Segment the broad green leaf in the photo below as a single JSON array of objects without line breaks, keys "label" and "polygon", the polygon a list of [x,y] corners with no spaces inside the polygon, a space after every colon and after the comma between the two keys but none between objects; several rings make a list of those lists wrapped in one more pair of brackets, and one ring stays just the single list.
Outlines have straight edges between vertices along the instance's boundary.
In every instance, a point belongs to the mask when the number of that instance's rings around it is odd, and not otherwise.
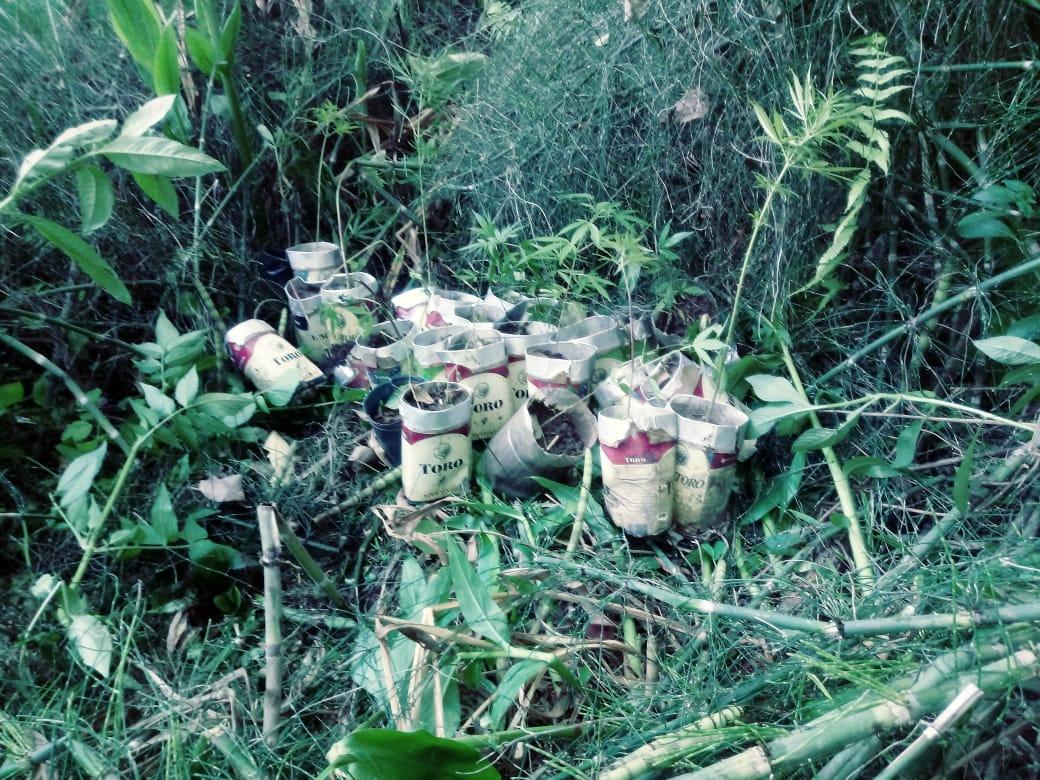
[{"label": "broad green leaf", "polygon": [[540,661],[532,660],[524,660],[513,664],[502,677],[495,689],[495,698],[490,709],[490,716],[494,731],[501,728],[503,719],[519,693],[532,678],[546,668],[546,664]]},{"label": "broad green leaf", "polygon": [[978,437],[972,439],[962,461],[956,471],[952,494],[955,508],[963,515],[967,514],[970,500],[971,480],[974,464],[974,453]]},{"label": "broad green leaf", "polygon": [[135,138],[120,137],[98,150],[115,164],[135,173],[154,174],[174,177],[197,176],[226,170],[224,165],[198,150],[167,138],[150,136]]},{"label": "broad green leaf", "polygon": [[73,148],[95,144],[108,138],[114,132],[117,125],[116,120],[93,120],[65,130],[56,137],[52,144],[52,148],[64,147]]},{"label": "broad green leaf", "polygon": [[486,587],[493,588],[497,586],[500,574],[500,553],[496,537],[486,533],[480,533],[476,535],[478,555],[476,565],[479,578]]},{"label": "broad green leaf", "polygon": [[789,380],[779,377],[761,374],[757,374],[746,377],[746,381],[750,384],[757,397],[763,401],[771,403],[784,403],[798,405],[805,407],[809,406],[802,395]]},{"label": "broad green leaf", "polygon": [[992,359],[1005,365],[1028,365],[1040,362],[1040,346],[1028,340],[1015,336],[1006,335],[973,341],[975,347]]},{"label": "broad green leaf", "polygon": [[171,496],[165,484],[160,484],[150,511],[150,525],[160,536],[163,544],[168,544],[178,539],[178,520],[172,502]]},{"label": "broad green leaf", "polygon": [[791,448],[793,452],[803,452],[822,449],[833,446],[838,440],[838,430],[827,428],[809,428],[802,433],[793,443]]},{"label": "broad green leaf", "polygon": [[210,40],[215,42],[219,40],[220,32],[216,7],[213,0],[195,0],[194,4],[196,19],[199,25],[200,31]]},{"label": "broad green leaf", "polygon": [[400,583],[398,593],[398,604],[401,615],[404,619],[412,621],[420,619],[422,610],[425,606],[429,606],[424,600],[426,581],[425,575],[421,567],[414,557],[408,556],[402,561],[400,573]]},{"label": "broad green leaf", "polygon": [[352,780],[499,780],[500,775],[474,748],[454,740],[438,738],[425,731],[403,732],[386,729],[361,729],[352,733],[336,743],[328,753],[330,768],[345,770]]},{"label": "broad green leaf", "polygon": [[887,462],[879,458],[868,456],[861,456],[848,460],[845,464],[845,470],[848,477],[859,476],[880,479],[887,479],[902,475],[900,471]]},{"label": "broad green leaf", "polygon": [[177,383],[174,392],[174,398],[182,407],[186,407],[193,402],[198,393],[199,387],[199,377],[195,366],[192,366],[189,370]]},{"label": "broad green leaf", "polygon": [[67,743],[69,752],[72,757],[85,776],[93,778],[114,777],[110,767],[106,765],[99,753],[80,740],[72,739]]},{"label": "broad green leaf", "polygon": [[140,137],[164,119],[171,111],[177,98],[177,94],[165,94],[147,102],[126,118],[119,137],[128,139]]},{"label": "broad green leaf", "polygon": [[114,31],[134,59],[146,74],[150,75],[161,27],[160,19],[153,0],[105,0]]},{"label": "broad green leaf", "polygon": [[66,255],[100,287],[122,303],[129,304],[132,300],[129,292],[112,267],[88,244],[65,227],[44,218],[21,214],[16,219],[27,223],[43,238]]},{"label": "broad green leaf", "polygon": [[447,545],[452,582],[463,614],[469,627],[474,631],[497,644],[504,646],[509,644],[509,629],[505,615],[494,601],[488,588],[483,584],[458,543],[450,540]]},{"label": "broad green leaf", "polygon": [[[153,66],[153,87],[156,94],[161,96],[180,95],[180,73],[176,32],[173,23],[169,22],[163,29],[156,48]],[[171,101],[169,111],[173,106],[173,101]],[[124,126],[123,135],[127,134]]]},{"label": "broad green leaf", "polygon": [[156,341],[163,350],[169,350],[181,335],[165,314],[164,310],[160,309],[156,319],[155,330]]},{"label": "broad green leaf", "polygon": [[175,188],[168,178],[152,174],[132,173],[133,178],[143,193],[173,218],[177,218],[179,214],[179,206]]},{"label": "broad green leaf", "polygon": [[999,219],[1000,215],[994,212],[984,211],[967,215],[958,222],[956,227],[958,233],[961,237],[978,239],[993,238],[1005,238],[1013,241],[1017,239],[1015,232]]},{"label": "broad green leaf", "polygon": [[87,495],[103,463],[107,450],[107,442],[103,442],[99,447],[74,459],[65,469],[59,479],[55,492],[60,498],[61,506],[67,508]]},{"label": "broad green leaf", "polygon": [[186,48],[189,56],[198,69],[208,76],[213,72],[218,60],[218,55],[210,39],[194,28],[186,28],[184,37]]},{"label": "broad green leaf", "polygon": [[236,428],[246,423],[256,411],[256,404],[249,395],[237,395],[225,393],[206,393],[196,398],[196,405],[205,413],[219,420],[230,428]]},{"label": "broad green leaf", "polygon": [[901,431],[897,440],[894,456],[891,465],[898,469],[905,469],[913,463],[919,437],[924,424],[924,419],[914,421]]},{"label": "broad green leaf", "polygon": [[143,394],[148,407],[160,415],[164,417],[168,416],[174,413],[176,409],[176,405],[174,401],[155,387],[144,383],[138,383]]},{"label": "broad green leaf", "polygon": [[87,614],[73,616],[67,630],[68,637],[74,651],[85,665],[95,670],[103,677],[107,677],[110,670],[113,648],[110,632],[97,616]]},{"label": "broad green leaf", "polygon": [[0,411],[4,410],[22,401],[25,396],[24,388],[21,382],[13,382],[0,385]]},{"label": "broad green leaf", "polygon": [[224,59],[229,62],[232,62],[234,48],[238,39],[242,18],[241,6],[239,0],[234,0],[232,10],[224,24],[220,37],[220,43]]},{"label": "broad green leaf", "polygon": [[200,540],[189,543],[189,557],[193,565],[198,569],[211,573],[224,574],[234,569],[242,568],[245,562],[241,554],[232,547],[214,542],[208,539],[200,539]]},{"label": "broad green leaf", "polygon": [[102,227],[111,218],[114,202],[114,190],[108,177],[99,167],[87,164],[76,171],[82,233],[86,235]]}]

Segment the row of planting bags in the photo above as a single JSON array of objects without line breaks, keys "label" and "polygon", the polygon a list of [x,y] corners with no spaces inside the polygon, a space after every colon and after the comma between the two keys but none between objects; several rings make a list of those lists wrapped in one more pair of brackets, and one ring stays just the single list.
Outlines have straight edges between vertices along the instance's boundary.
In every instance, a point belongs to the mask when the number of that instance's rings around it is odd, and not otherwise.
[{"label": "row of planting bags", "polygon": [[[379,438],[381,455],[390,465],[401,465],[404,498],[422,503],[467,490],[472,470],[474,440],[487,442],[480,465],[494,491],[512,497],[531,497],[541,489],[532,477],[556,477],[582,459],[585,451],[599,441],[604,503],[613,522],[632,536],[656,535],[674,525],[691,536],[715,526],[723,519],[738,458],[754,449],[745,439],[748,416],[713,386],[709,373],[676,350],[655,355],[662,337],[646,319],[623,321],[610,315],[585,316],[580,308],[551,299],[532,299],[514,294],[478,296],[456,291],[414,288],[391,298],[394,316],[365,331],[357,312],[387,310],[379,301],[377,279],[365,273],[336,273],[343,266],[336,245],[312,242],[287,251],[295,275],[284,284],[299,348],[293,346],[262,320],[246,320],[227,332],[227,347],[237,367],[260,391],[294,382],[305,388],[328,380],[313,361],[332,350],[343,358],[326,367],[338,384],[369,389],[363,412]],[[588,410],[590,400],[599,408],[596,417]]]}]

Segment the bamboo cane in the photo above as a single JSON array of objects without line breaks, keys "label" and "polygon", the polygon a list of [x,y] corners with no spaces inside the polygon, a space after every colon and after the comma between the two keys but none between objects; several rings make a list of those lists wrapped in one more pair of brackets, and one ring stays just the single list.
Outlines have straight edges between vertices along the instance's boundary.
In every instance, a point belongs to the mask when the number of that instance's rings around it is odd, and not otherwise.
[{"label": "bamboo cane", "polygon": [[258,524],[261,538],[262,562],[264,568],[265,664],[266,669],[263,720],[263,738],[270,747],[276,742],[279,723],[282,693],[282,647],[281,614],[282,592],[280,566],[280,543],[276,509],[270,505],[260,505],[257,509]]}]

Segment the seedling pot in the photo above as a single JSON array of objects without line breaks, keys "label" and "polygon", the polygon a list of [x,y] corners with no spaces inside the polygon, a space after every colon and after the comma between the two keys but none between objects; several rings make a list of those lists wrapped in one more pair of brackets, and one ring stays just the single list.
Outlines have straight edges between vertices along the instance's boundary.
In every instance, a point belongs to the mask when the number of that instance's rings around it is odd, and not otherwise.
[{"label": "seedling pot", "polygon": [[329,242],[318,241],[299,244],[286,249],[286,256],[295,275],[300,280],[309,284],[320,284],[326,281],[338,270],[342,267],[342,257],[338,246]]},{"label": "seedling pot", "polygon": [[494,491],[515,498],[530,498],[542,489],[531,477],[535,476],[550,477],[557,476],[579,461],[584,451],[594,443],[596,438],[596,420],[578,396],[566,390],[552,391],[544,401],[530,400],[518,410],[490,441],[482,459],[483,469]]},{"label": "seedling pot", "polygon": [[604,504],[613,522],[627,534],[637,537],[653,536],[666,530],[671,526],[673,507],[673,483],[676,471],[676,448],[677,428],[676,415],[661,402],[643,402],[627,400],[600,411],[597,417]]},{"label": "seedling pot", "polygon": [[362,308],[372,310],[377,307],[377,280],[371,274],[359,273],[338,273],[333,275],[321,285],[320,294],[322,304],[321,319],[331,345],[342,344],[356,338],[363,333],[364,328],[357,312]]},{"label": "seedling pot", "polygon": [[402,485],[405,498],[413,502],[431,501],[462,491],[467,484],[472,460],[472,447],[470,437],[470,422],[472,414],[472,392],[458,383],[439,381],[411,385],[402,396],[400,408]]},{"label": "seedling pot", "polygon": [[544,400],[546,393],[555,390],[568,390],[583,398],[587,397],[596,357],[596,349],[593,345],[581,343],[552,341],[527,347],[526,352],[526,366],[528,393],[530,398]]},{"label": "seedling pot", "polygon": [[425,313],[424,327],[431,328],[452,324],[456,310],[460,307],[482,303],[482,299],[475,295],[461,291],[438,289],[433,289],[430,294]]},{"label": "seedling pot", "polygon": [[227,331],[225,342],[233,363],[240,372],[260,391],[281,387],[295,380],[302,386],[310,386],[324,383],[325,376],[314,363],[302,354],[300,350],[278,335],[274,328],[264,321],[251,318],[236,325]]},{"label": "seedling pot", "polygon": [[546,343],[553,339],[557,331],[556,327],[543,322],[531,321],[501,323],[496,329],[503,341],[507,358],[508,378],[514,412],[522,407],[528,398],[528,383],[526,365],[526,353],[528,347]]},{"label": "seedling pot", "polygon": [[401,465],[402,437],[402,424],[399,409],[388,409],[385,405],[401,388],[411,384],[422,383],[419,378],[407,376],[397,376],[374,387],[365,397],[363,403],[364,416],[371,426],[374,434],[382,448],[389,466],[394,467]]},{"label": "seedling pot", "polygon": [[437,356],[442,364],[442,370],[437,378],[460,383],[472,392],[472,418],[471,429],[472,437],[477,440],[489,439],[502,427],[512,414],[512,394],[509,387],[507,362],[504,344],[498,333],[492,330],[470,330],[466,333],[451,337],[441,343]]},{"label": "seedling pot", "polygon": [[672,399],[669,407],[677,416],[678,445],[676,451],[675,498],[674,516],[678,530],[688,535],[694,535],[717,526],[722,521],[731,491],[737,458],[749,419],[747,415],[730,405],[691,395],[679,395]]},{"label": "seedling pot", "polygon": [[413,361],[416,373],[424,379],[429,380],[438,376],[442,372],[443,361],[440,354],[441,346],[444,342],[453,337],[471,332],[471,327],[467,325],[450,325],[417,332],[412,341],[412,351]]},{"label": "seedling pot", "polygon": [[645,362],[645,378],[638,386],[638,396],[647,399],[660,399],[666,402],[679,395],[700,395],[702,372],[700,366],[692,361],[679,351],[675,350],[659,357]]},{"label": "seedling pot", "polygon": [[481,329],[493,329],[495,324],[506,318],[506,309],[494,304],[481,303],[477,304],[469,304],[457,307],[447,318],[450,324],[459,324],[470,325],[474,328]]},{"label": "seedling pot", "polygon": [[410,361],[412,345],[417,329],[414,323],[406,320],[380,322],[366,335],[360,337],[350,353],[350,363],[361,378],[361,386],[376,386],[393,378],[405,370],[410,370]]},{"label": "seedling pot", "polygon": [[307,283],[295,276],[284,286],[298,345],[304,353],[311,357],[319,357],[330,347],[330,340],[321,317],[322,298],[320,286]]},{"label": "seedling pot", "polygon": [[396,318],[409,320],[421,328],[424,324],[426,309],[429,299],[429,294],[424,288],[415,288],[399,293],[391,298]]},{"label": "seedling pot", "polygon": [[637,391],[647,379],[647,371],[642,356],[637,358],[617,364],[599,384],[594,388],[594,396],[600,408],[604,408],[620,403],[625,399],[635,397]]},{"label": "seedling pot", "polygon": [[605,379],[613,368],[625,359],[625,335],[617,319],[608,315],[594,315],[560,329],[558,336],[559,342],[571,342],[591,345],[596,349],[595,361],[591,382],[593,388]]}]

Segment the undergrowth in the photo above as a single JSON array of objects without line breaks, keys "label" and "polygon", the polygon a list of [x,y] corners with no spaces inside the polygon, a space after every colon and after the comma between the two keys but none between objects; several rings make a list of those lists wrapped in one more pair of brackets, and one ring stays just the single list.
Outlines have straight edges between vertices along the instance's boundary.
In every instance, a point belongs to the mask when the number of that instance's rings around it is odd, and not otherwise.
[{"label": "undergrowth", "polygon": [[[444,777],[449,759],[476,777],[794,776],[937,776],[1036,776],[1037,530],[1038,319],[1036,10],[1031,2],[726,3],[505,0],[350,4],[28,0],[0,7],[2,195],[12,193],[23,156],[85,121],[126,118],[158,95],[169,102],[150,134],[202,152],[221,167],[144,174],[122,165],[99,144],[61,154],[52,177],[1,206],[0,563],[4,566],[0,777],[311,777],[329,771],[329,749],[355,777]],[[395,505],[396,483],[364,460],[356,391],[330,387],[311,400],[251,392],[222,353],[226,327],[256,315],[278,326],[285,300],[262,270],[260,252],[320,238],[340,244],[349,269],[374,273],[388,294],[415,283],[543,295],[654,324],[659,337],[717,368],[727,389],[753,408],[759,450],[741,469],[726,525],[700,538],[626,539],[576,472],[535,501],[505,502],[480,486],[472,497],[412,513]],[[178,55],[130,48],[114,31],[109,9],[138,10],[155,7]],[[981,689],[930,747],[914,740],[968,683]],[[261,554],[256,507],[277,506],[284,545],[280,561]],[[278,562],[282,644],[272,653],[263,577]],[[111,208],[83,207],[86,164],[110,180]],[[227,66],[205,60],[186,27],[227,49]],[[281,658],[281,695],[265,713],[265,669]],[[39,220],[64,227],[108,265],[122,290],[83,248]],[[394,728],[441,737],[430,745],[388,734]],[[172,81],[154,77],[162,55],[175,62]]]}]

